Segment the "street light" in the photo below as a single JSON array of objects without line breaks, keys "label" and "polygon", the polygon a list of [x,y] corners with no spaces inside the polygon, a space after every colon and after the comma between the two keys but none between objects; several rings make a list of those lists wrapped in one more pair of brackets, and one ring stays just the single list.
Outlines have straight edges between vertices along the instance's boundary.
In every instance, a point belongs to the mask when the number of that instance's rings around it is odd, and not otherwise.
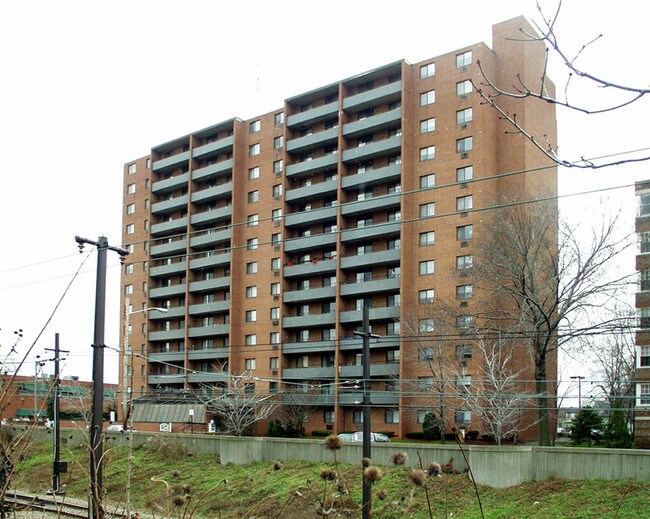
[{"label": "street light", "polygon": [[34,423],[37,423],[39,414],[38,409],[37,400],[38,378],[38,370],[39,366],[42,367],[45,365],[45,362],[40,360],[40,355],[37,355],[36,358],[35,365],[34,388]]},{"label": "street light", "polygon": [[582,376],[570,376],[570,379],[574,380],[577,379],[578,381],[579,403],[579,410],[581,410],[581,381],[586,377]]}]

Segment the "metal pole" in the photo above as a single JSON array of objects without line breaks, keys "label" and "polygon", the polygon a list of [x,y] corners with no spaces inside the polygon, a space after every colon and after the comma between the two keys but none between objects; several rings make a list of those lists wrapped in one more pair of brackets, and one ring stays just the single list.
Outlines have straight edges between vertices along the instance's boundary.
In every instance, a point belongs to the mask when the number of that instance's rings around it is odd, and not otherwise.
[{"label": "metal pole", "polygon": [[[369,343],[370,339],[369,316],[369,306],[363,305],[362,339],[363,351],[362,355],[363,365],[363,447],[363,457],[371,460],[371,443],[370,439],[371,427],[370,400],[370,352]],[[369,519],[371,511],[371,483],[363,476],[362,513],[363,519]]]},{"label": "metal pole", "polygon": [[54,448],[53,477],[52,490],[54,494],[60,492],[60,419],[59,415],[60,411],[60,371],[59,358],[60,352],[59,333],[55,333],[55,338],[54,379],[54,407],[53,411],[54,429]]},{"label": "metal pole", "polygon": [[[40,361],[36,359],[35,364],[34,389],[34,413],[33,415],[34,419],[34,423],[37,423],[38,410],[37,399],[38,374],[38,368]],[[36,358],[39,359],[41,355],[37,355]]]}]

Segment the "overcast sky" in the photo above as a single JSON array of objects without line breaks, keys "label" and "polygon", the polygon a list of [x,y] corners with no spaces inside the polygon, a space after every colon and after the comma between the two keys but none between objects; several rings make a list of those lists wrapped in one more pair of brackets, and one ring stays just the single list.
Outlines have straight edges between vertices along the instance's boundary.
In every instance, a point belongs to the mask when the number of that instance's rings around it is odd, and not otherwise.
[{"label": "overcast sky", "polygon": [[[2,2],[0,9],[0,145],[1,153],[0,218],[2,250],[0,257],[0,360],[5,358],[20,328],[24,333],[17,352],[23,353],[40,332],[84,257],[77,253],[75,234],[92,239],[105,234],[112,245],[121,244],[122,164],[147,154],[152,146],[236,116],[244,119],[279,108],[286,98],[399,59],[415,62],[481,41],[491,45],[491,24],[520,15],[539,20],[534,0],[392,2],[331,0],[327,2],[283,1],[125,1],[101,2],[63,1]],[[650,85],[650,40],[647,35],[648,1],[565,0],[557,35],[571,56],[601,32],[604,37],[582,54],[579,63],[596,74],[636,86]],[[70,350],[63,375],[77,375],[88,381],[91,376],[95,263],[94,253],[87,261],[28,359],[24,372],[33,375],[35,355],[46,357],[43,347],[52,347],[55,332],[60,332],[62,348]],[[558,111],[559,141],[564,159],[619,153],[650,146],[647,129],[650,101],[608,116],[588,119]],[[560,171],[560,193],[631,184],[650,175],[647,162],[635,165],[589,172]],[[561,206],[584,220],[602,211],[601,197],[612,211],[621,207],[631,231],[634,217],[633,189],[627,188],[596,196],[569,198]],[[112,252],[109,256],[106,344],[119,348],[119,260]],[[609,94],[605,89],[585,91],[578,87],[570,89],[571,99],[600,107]],[[117,351],[106,350],[106,381],[117,382]],[[551,74],[560,88],[565,84],[558,62],[552,61]],[[550,16],[557,1],[539,0]]]}]

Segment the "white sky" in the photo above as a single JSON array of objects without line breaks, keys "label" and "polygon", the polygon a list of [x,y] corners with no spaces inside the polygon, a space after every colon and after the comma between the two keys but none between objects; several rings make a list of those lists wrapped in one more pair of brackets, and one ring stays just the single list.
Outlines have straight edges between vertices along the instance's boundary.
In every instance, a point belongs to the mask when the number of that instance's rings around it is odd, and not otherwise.
[{"label": "white sky", "polygon": [[[0,186],[0,359],[4,359],[15,338],[14,330],[23,329],[24,336],[17,350],[22,354],[39,333],[81,261],[73,238],[77,234],[92,239],[104,234],[114,246],[121,241],[122,164],[147,154],[152,146],[235,116],[245,119],[281,107],[286,98],[399,59],[415,62],[480,41],[491,44],[491,24],[520,15],[539,20],[534,0],[475,0],[383,3],[365,0],[316,2],[294,1],[123,1],[103,2],[34,0],[30,2],[2,2],[0,9],[0,134],[2,182]],[[570,54],[602,32],[604,37],[581,57],[580,65],[620,83],[642,86],[650,84],[650,38],[646,35],[650,4],[645,0],[566,0],[557,32]],[[43,347],[52,347],[55,332],[60,332],[62,348],[70,350],[63,374],[91,378],[96,255],[91,256],[29,358],[23,372],[33,374],[35,354],[46,357]],[[564,158],[590,157],[650,146],[647,129],[650,102],[644,102],[613,115],[588,119],[558,111],[560,145]],[[561,193],[628,184],[650,176],[647,162],[597,171],[561,172]],[[109,253],[106,345],[119,347],[119,262],[116,254]],[[600,212],[599,197],[570,198],[562,206],[584,221]],[[623,205],[623,215],[632,230],[635,204],[631,187],[608,195],[606,206],[616,210]],[[575,90],[570,98],[596,104],[609,92]],[[117,382],[117,352],[106,350],[106,381]],[[564,81],[555,61],[550,73],[561,89]],[[550,16],[557,0],[540,0]]]}]

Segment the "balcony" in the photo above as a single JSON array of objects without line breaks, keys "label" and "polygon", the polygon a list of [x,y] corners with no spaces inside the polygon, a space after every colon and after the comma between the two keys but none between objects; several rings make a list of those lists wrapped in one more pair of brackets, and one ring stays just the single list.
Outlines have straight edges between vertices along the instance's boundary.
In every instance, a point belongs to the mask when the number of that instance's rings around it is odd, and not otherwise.
[{"label": "balcony", "polygon": [[151,192],[154,193],[163,193],[173,191],[186,186],[189,180],[189,173],[185,173],[178,175],[171,178],[158,181],[152,183]]},{"label": "balcony", "polygon": [[192,172],[192,180],[196,181],[203,180],[213,179],[223,175],[226,175],[232,172],[233,162],[231,158],[230,159],[206,166],[202,168],[196,169]]},{"label": "balcony", "polygon": [[399,222],[390,222],[357,228],[343,229],[341,232],[341,241],[345,243],[350,243],[360,241],[366,241],[379,238],[383,238],[391,236],[400,236],[400,231],[401,223]]},{"label": "balcony", "polygon": [[335,402],[335,394],[315,394],[296,392],[287,393],[286,391],[280,395],[280,401],[288,405],[320,406],[333,406]]},{"label": "balcony", "polygon": [[231,260],[231,254],[229,251],[224,253],[214,253],[208,256],[191,260],[190,263],[190,270],[198,270],[206,268],[229,265]]},{"label": "balcony", "polygon": [[176,218],[176,219],[155,224],[151,225],[151,236],[162,236],[172,234],[185,233],[187,229],[187,217]]},{"label": "balcony", "polygon": [[287,166],[286,171],[286,176],[290,178],[294,177],[298,178],[304,176],[332,169],[337,169],[339,154],[330,154],[310,160],[308,160]]},{"label": "balcony", "polygon": [[306,368],[298,368],[282,369],[282,379],[312,380],[313,379],[334,379],[335,375],[335,367],[308,367]]},{"label": "balcony", "polygon": [[316,249],[331,248],[335,246],[337,241],[337,233],[326,233],[317,235],[305,237],[299,237],[286,239],[284,245],[284,250],[286,253],[297,252]]},{"label": "balcony", "polygon": [[185,273],[187,265],[187,261],[181,261],[175,263],[153,267],[149,268],[149,276],[154,278],[159,277],[163,277],[170,276],[176,274]]},{"label": "balcony", "polygon": [[316,314],[300,316],[296,316],[284,317],[282,321],[282,325],[284,329],[297,328],[302,328],[324,326],[334,326],[336,319],[336,313],[334,312],[323,314]]},{"label": "balcony", "polygon": [[288,116],[286,124],[290,128],[299,125],[309,125],[328,118],[338,117],[339,105],[338,101],[336,101],[331,103],[307,110],[306,111]]},{"label": "balcony", "polygon": [[219,208],[198,213],[191,215],[190,221],[192,225],[201,225],[209,223],[214,224],[218,222],[230,222],[232,215],[232,207],[229,206]]},{"label": "balcony", "polygon": [[234,141],[234,136],[230,136],[225,138],[197,147],[193,149],[192,156],[194,158],[198,158],[210,154],[214,155],[228,151],[232,149]]},{"label": "balcony", "polygon": [[206,280],[191,282],[189,286],[190,293],[197,293],[214,291],[229,288],[231,279],[230,276],[226,276],[222,277]]},{"label": "balcony", "polygon": [[329,207],[316,208],[311,210],[292,213],[285,215],[285,227],[290,227],[310,225],[336,219],[337,213],[337,206],[331,206]]},{"label": "balcony", "polygon": [[172,255],[185,254],[187,246],[187,238],[183,238],[174,241],[151,246],[150,250],[150,254],[152,258],[163,256],[168,256]]},{"label": "balcony", "polygon": [[364,134],[376,132],[401,126],[402,111],[400,107],[380,114],[343,125],[343,135],[347,138],[354,138]]},{"label": "balcony", "polygon": [[195,327],[189,329],[188,337],[192,338],[203,338],[215,336],[227,336],[229,333],[229,324],[220,324],[218,325],[214,325]]},{"label": "balcony", "polygon": [[402,84],[400,80],[371,90],[348,97],[343,100],[343,109],[349,112],[357,112],[368,108],[372,106],[377,106],[381,104],[386,104],[401,101]]},{"label": "balcony", "polygon": [[399,263],[400,259],[400,249],[391,249],[393,250],[388,250],[359,255],[350,256],[341,258],[341,269],[353,269],[389,265]]},{"label": "balcony", "polygon": [[[395,377],[399,376],[400,363],[391,363],[389,364],[372,364],[370,367],[370,377]],[[339,374],[341,378],[361,378],[363,375],[363,367],[359,365],[360,366],[341,366],[339,370]]]},{"label": "balcony", "polygon": [[323,287],[321,288],[316,288],[312,289],[291,291],[283,293],[283,303],[298,303],[306,301],[317,301],[334,299],[336,295],[336,287]]},{"label": "balcony", "polygon": [[200,361],[216,359],[228,359],[229,349],[227,348],[211,348],[209,349],[202,349],[192,350],[188,351],[188,359],[191,361]]},{"label": "balcony", "polygon": [[295,265],[285,266],[283,275],[286,278],[302,277],[318,275],[335,272],[337,263],[335,258],[333,259],[315,260],[301,264]]},{"label": "balcony", "polygon": [[[347,217],[387,210],[400,208],[401,204],[401,194],[389,194],[360,201],[349,202],[341,206],[341,214]],[[394,224],[400,227],[398,222]]]},{"label": "balcony", "polygon": [[148,384],[152,385],[169,384],[183,384],[185,379],[184,375],[180,374],[168,375],[162,374],[160,375],[148,375],[147,380]]},{"label": "balcony", "polygon": [[186,289],[186,283],[165,287],[155,288],[149,289],[149,297],[152,299],[159,299],[171,297],[181,295],[185,295]]},{"label": "balcony", "polygon": [[359,147],[344,150],[342,158],[343,162],[351,162],[356,163],[363,162],[384,156],[399,153],[401,149],[402,137],[398,135],[378,141],[374,141]]},{"label": "balcony", "polygon": [[148,312],[149,319],[152,321],[158,321],[174,319],[183,318],[185,317],[185,306],[179,306],[175,307],[167,308],[167,312],[152,311]]},{"label": "balcony", "polygon": [[152,204],[151,209],[152,214],[163,214],[180,210],[187,208],[188,199],[188,195],[187,194],[158,202]]},{"label": "balcony", "polygon": [[336,350],[336,341],[319,341],[297,342],[284,342],[282,346],[282,353],[285,354],[313,353],[332,352]]},{"label": "balcony", "polygon": [[342,178],[342,188],[350,190],[355,189],[393,182],[399,182],[401,179],[402,168],[400,164],[395,163],[385,167],[366,171],[364,173],[349,175]]},{"label": "balcony", "polygon": [[287,152],[292,153],[302,153],[317,148],[322,147],[328,144],[336,143],[338,140],[339,127],[332,128],[322,131],[301,137],[289,140],[286,147]]},{"label": "balcony", "polygon": [[337,191],[337,181],[326,181],[309,186],[306,186],[286,191],[285,196],[285,201],[289,203],[299,203],[299,202],[322,198],[329,196],[336,195]]},{"label": "balcony", "polygon": [[184,339],[184,329],[175,329],[177,330],[159,331],[152,331],[148,333],[148,340],[152,342],[160,341],[167,342],[167,341],[182,340]]},{"label": "balcony", "polygon": [[400,278],[386,278],[384,279],[355,283],[346,284],[341,286],[340,292],[342,296],[364,296],[386,292],[391,292],[398,291],[400,287]]},{"label": "balcony", "polygon": [[[370,403],[376,405],[399,405],[399,392],[393,391],[370,391]],[[360,391],[347,391],[339,393],[339,405],[361,405],[363,398],[363,391],[359,390]]]},{"label": "balcony", "polygon": [[190,246],[194,249],[203,249],[216,247],[217,244],[229,243],[232,235],[232,231],[229,227],[221,230],[217,230],[213,232],[209,232],[199,236],[190,239]]},{"label": "balcony", "polygon": [[204,383],[225,382],[230,376],[228,372],[218,372],[188,372],[187,379],[189,383]]},{"label": "balcony", "polygon": [[147,357],[149,362],[159,362],[163,363],[174,362],[183,362],[185,357],[185,351],[177,351],[175,352],[168,352],[152,353],[148,353]]},{"label": "balcony", "polygon": [[230,309],[230,300],[224,300],[222,301],[217,301],[213,302],[190,305],[189,310],[189,314],[193,316],[207,315],[211,314],[228,312]]},{"label": "balcony", "polygon": [[165,158],[157,160],[153,162],[153,172],[158,171],[166,169],[188,161],[190,157],[189,151],[187,151]]},{"label": "balcony", "polygon": [[[378,338],[370,338],[370,350],[389,349],[396,349],[400,347],[400,336],[382,336]],[[339,343],[339,349],[342,351],[361,351],[362,347],[362,340],[359,338],[344,338]]]},{"label": "balcony", "polygon": [[[385,321],[387,320],[392,321],[399,318],[400,314],[400,306],[394,306],[392,307],[383,307],[370,309],[369,316],[370,321]],[[341,312],[339,318],[341,323],[362,323],[362,313],[361,309],[356,311],[347,311]]]},{"label": "balcony", "polygon": [[228,182],[223,184],[200,190],[192,193],[191,198],[192,203],[201,203],[216,200],[222,198],[230,198],[232,194],[232,182]]}]

